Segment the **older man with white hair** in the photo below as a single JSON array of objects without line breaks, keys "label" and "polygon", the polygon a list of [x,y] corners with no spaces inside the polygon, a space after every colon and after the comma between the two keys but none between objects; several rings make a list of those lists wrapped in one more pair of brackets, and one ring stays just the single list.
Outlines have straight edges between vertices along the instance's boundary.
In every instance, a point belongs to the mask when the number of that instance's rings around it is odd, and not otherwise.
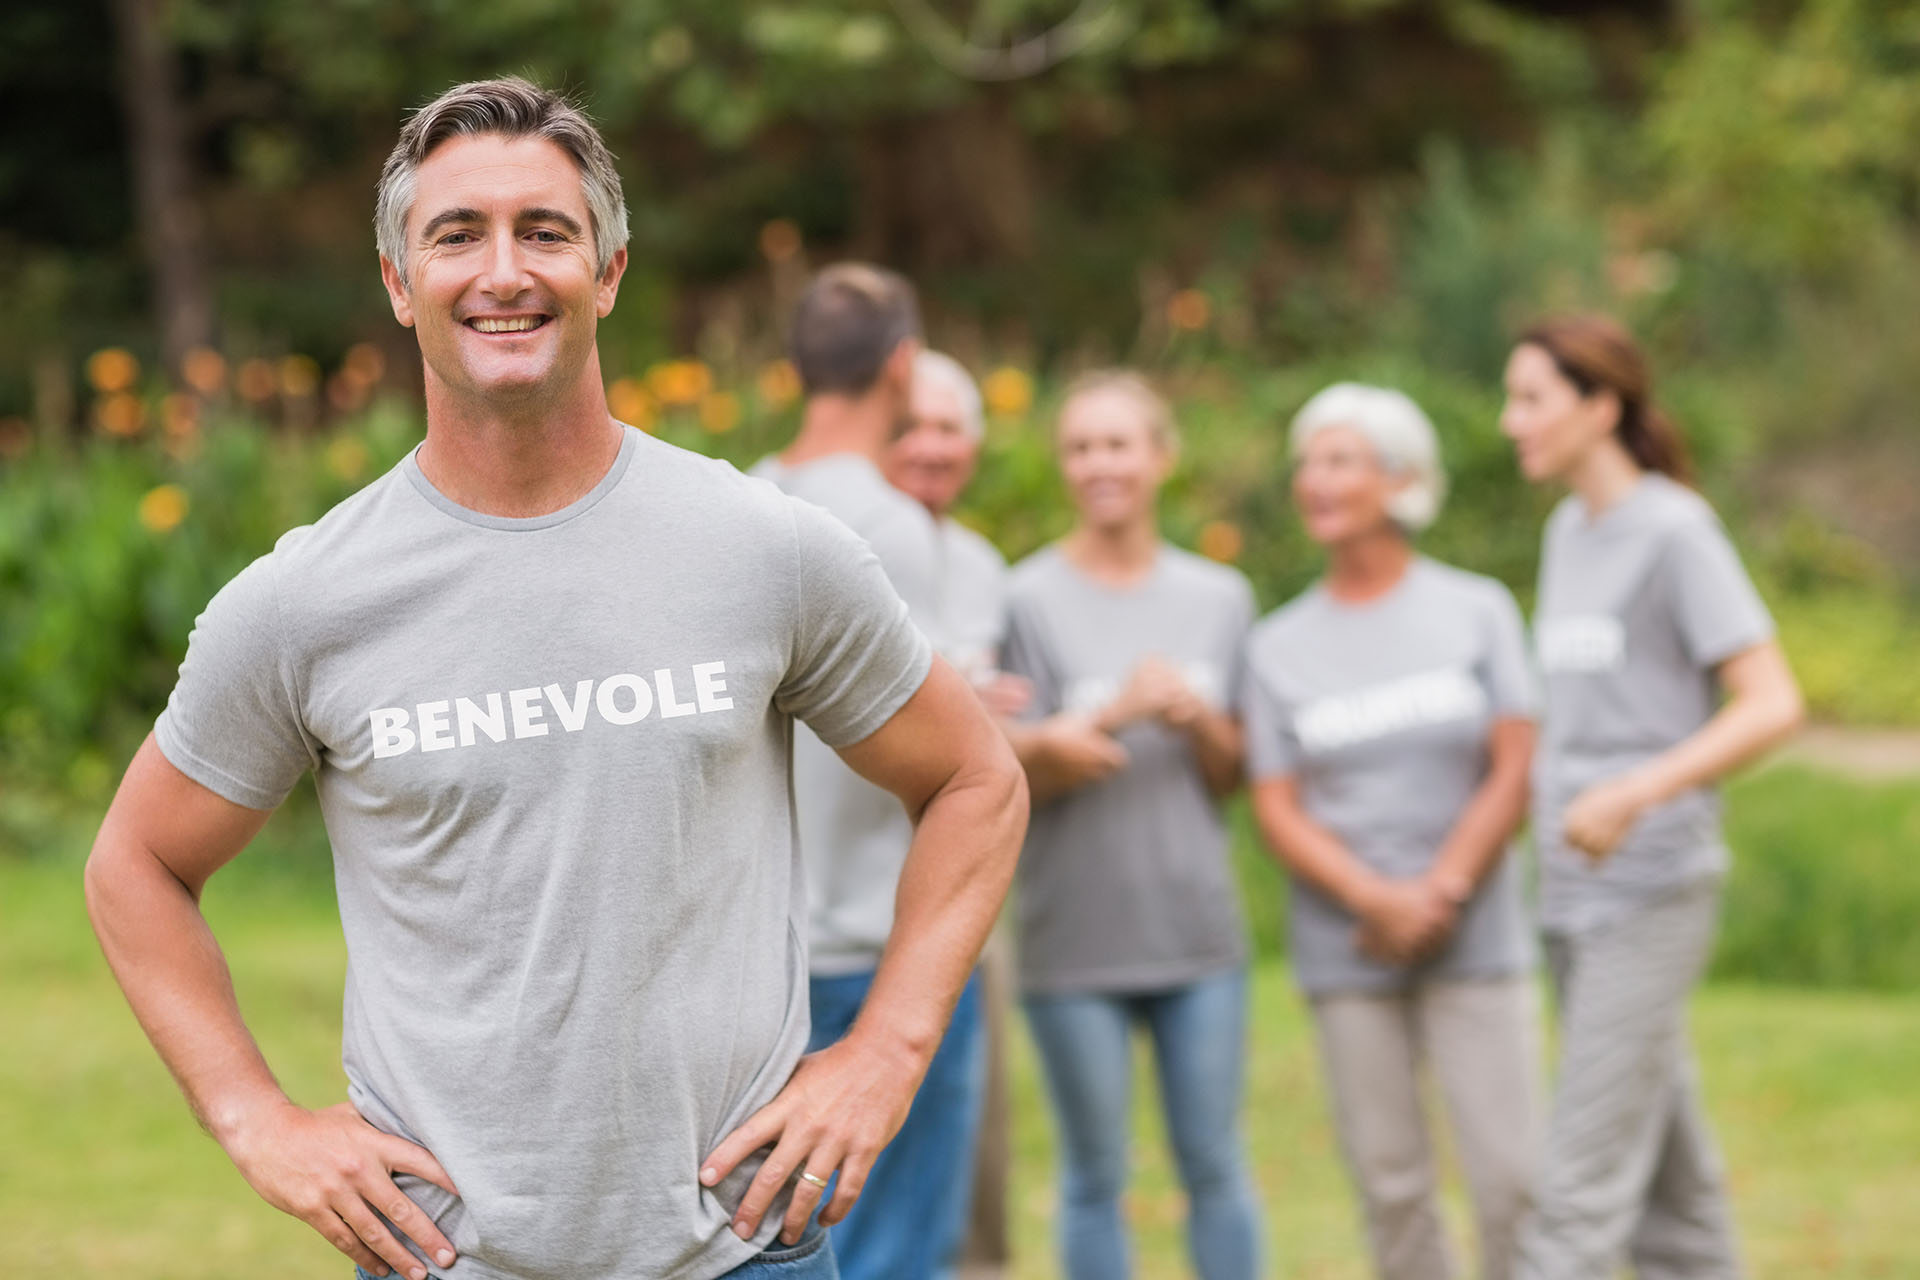
[{"label": "older man with white hair", "polygon": [[1255,628],[1245,718],[1255,812],[1264,835],[1291,878],[1289,937],[1295,975],[1312,1006],[1341,1145],[1363,1204],[1376,1274],[1388,1280],[1442,1280],[1454,1273],[1440,1216],[1420,1076],[1430,1067],[1446,1103],[1477,1220],[1483,1276],[1507,1280],[1539,1130],[1534,956],[1508,844],[1526,811],[1535,701],[1519,610],[1502,584],[1418,556],[1411,541],[1437,517],[1446,486],[1434,428],[1402,392],[1340,383],[1311,399],[1292,422],[1293,493],[1308,534],[1328,552],[1325,577]]}]

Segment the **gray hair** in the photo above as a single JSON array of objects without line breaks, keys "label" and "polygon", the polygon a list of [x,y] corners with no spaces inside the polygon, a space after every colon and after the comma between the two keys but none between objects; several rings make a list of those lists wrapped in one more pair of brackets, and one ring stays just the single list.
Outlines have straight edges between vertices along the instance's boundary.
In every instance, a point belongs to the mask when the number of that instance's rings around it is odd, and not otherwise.
[{"label": "gray hair", "polygon": [[1416,533],[1430,526],[1438,515],[1448,487],[1435,430],[1427,415],[1404,392],[1345,381],[1329,386],[1312,397],[1293,418],[1289,435],[1290,453],[1298,459],[1310,439],[1321,431],[1337,427],[1350,427],[1366,438],[1385,470],[1409,478],[1409,483],[1388,502],[1388,516],[1407,533]]},{"label": "gray hair", "polygon": [[917,353],[914,368],[914,378],[945,387],[959,402],[962,428],[971,439],[980,440],[984,435],[984,413],[982,395],[973,378],[957,360],[946,354],[924,348]]},{"label": "gray hair", "polygon": [[599,132],[578,105],[519,76],[458,84],[411,115],[384,165],[377,189],[375,225],[379,254],[394,264],[403,287],[408,287],[406,224],[416,196],[417,169],[446,140],[465,135],[498,135],[511,139],[539,136],[566,150],[579,168],[596,256],[596,275],[604,275],[615,254],[629,240],[628,217],[614,160]]}]

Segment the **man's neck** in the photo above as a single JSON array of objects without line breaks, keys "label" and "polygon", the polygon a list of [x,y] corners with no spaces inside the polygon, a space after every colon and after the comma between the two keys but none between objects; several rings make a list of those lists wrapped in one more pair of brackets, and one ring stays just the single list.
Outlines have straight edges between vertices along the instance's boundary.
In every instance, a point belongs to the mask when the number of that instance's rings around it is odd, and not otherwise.
[{"label": "man's neck", "polygon": [[807,402],[800,429],[793,442],[780,455],[781,461],[792,467],[839,454],[859,454],[878,465],[897,427],[896,417],[887,397],[877,389],[863,395],[823,394],[811,397]]},{"label": "man's neck", "polygon": [[623,429],[608,413],[596,363],[570,394],[525,402],[478,402],[459,395],[427,375],[427,435],[417,459],[423,475],[440,492],[463,507],[488,515],[525,518],[559,511],[590,492],[612,466],[621,448]]}]

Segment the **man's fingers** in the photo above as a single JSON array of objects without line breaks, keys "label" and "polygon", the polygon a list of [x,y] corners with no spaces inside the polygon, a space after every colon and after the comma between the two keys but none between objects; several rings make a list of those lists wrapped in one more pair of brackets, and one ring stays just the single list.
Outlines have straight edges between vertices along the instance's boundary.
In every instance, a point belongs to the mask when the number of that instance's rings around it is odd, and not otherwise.
[{"label": "man's fingers", "polygon": [[832,1200],[820,1216],[822,1226],[831,1227],[845,1218],[859,1198],[871,1167],[871,1160],[848,1154],[840,1166]]},{"label": "man's fingers", "polygon": [[339,1215],[370,1251],[397,1274],[413,1280],[426,1280],[427,1270],[377,1218],[363,1199],[356,1204],[348,1204]]},{"label": "man's fingers", "polygon": [[785,1109],[779,1096],[745,1121],[741,1126],[725,1137],[703,1163],[699,1178],[702,1186],[713,1187],[729,1175],[750,1154],[766,1146],[779,1137],[784,1126]]},{"label": "man's fingers", "polygon": [[833,1176],[840,1161],[839,1151],[822,1145],[810,1151],[802,1168],[796,1171],[792,1199],[782,1226],[781,1239],[789,1245],[798,1243],[809,1219],[824,1193],[826,1184]]},{"label": "man's fingers", "polygon": [[769,1154],[751,1183],[734,1216],[733,1229],[743,1239],[750,1238],[757,1232],[764,1214],[784,1187],[804,1166],[812,1145],[811,1136],[804,1140],[789,1129]]},{"label": "man's fingers", "polygon": [[383,1135],[382,1152],[390,1169],[414,1175],[438,1186],[457,1196],[459,1192],[450,1176],[430,1151],[419,1145],[391,1135]]},{"label": "man's fingers", "polygon": [[[413,1241],[440,1266],[451,1267],[455,1259],[455,1251],[433,1220],[388,1177],[375,1177],[360,1192],[366,1202],[376,1208],[397,1228]],[[393,1168],[425,1177],[429,1175],[419,1170],[396,1163]],[[440,1167],[428,1157],[428,1162],[436,1171]]]},{"label": "man's fingers", "polygon": [[376,1276],[388,1274],[391,1268],[367,1246],[355,1229],[337,1213],[327,1209],[306,1221],[331,1245],[361,1268]]}]

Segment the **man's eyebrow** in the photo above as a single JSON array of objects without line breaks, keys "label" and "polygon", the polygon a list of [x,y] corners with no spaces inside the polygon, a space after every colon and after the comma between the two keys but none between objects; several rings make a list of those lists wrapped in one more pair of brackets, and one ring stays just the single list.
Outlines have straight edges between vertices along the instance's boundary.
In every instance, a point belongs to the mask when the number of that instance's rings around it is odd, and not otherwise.
[{"label": "man's eyebrow", "polygon": [[538,222],[547,222],[555,224],[570,235],[577,236],[581,234],[583,229],[579,222],[570,215],[560,210],[546,207],[534,207],[520,210],[516,220],[521,223]]},{"label": "man's eyebrow", "polygon": [[440,229],[451,224],[470,224],[484,221],[483,215],[476,209],[465,207],[444,210],[429,220],[422,229],[420,235],[423,240],[429,238]]}]

